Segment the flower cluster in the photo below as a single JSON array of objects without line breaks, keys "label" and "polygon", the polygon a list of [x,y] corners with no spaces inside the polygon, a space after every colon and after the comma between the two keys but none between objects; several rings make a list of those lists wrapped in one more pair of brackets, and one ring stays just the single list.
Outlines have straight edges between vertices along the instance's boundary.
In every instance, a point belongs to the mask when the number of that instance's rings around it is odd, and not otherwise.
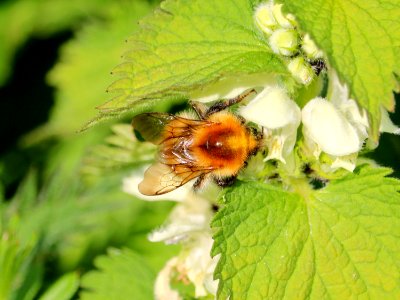
[{"label": "flower cluster", "polygon": [[210,225],[211,219],[214,213],[212,209],[212,201],[208,200],[212,195],[208,189],[207,198],[193,191],[190,184],[183,186],[178,189],[163,196],[144,196],[138,190],[137,186],[141,179],[142,173],[138,171],[129,177],[125,178],[123,186],[124,191],[133,195],[140,199],[149,201],[162,200],[169,200],[179,202],[174,208],[165,224],[160,228],[152,232],[148,237],[151,242],[163,242],[167,244],[180,244],[182,249],[179,255],[170,259],[159,273],[156,280],[154,288],[155,298],[158,300],[175,300],[182,299],[178,292],[170,287],[173,280],[179,281],[185,284],[192,284],[195,289],[195,297],[202,297],[210,294],[215,295],[217,290],[218,281],[213,280],[213,276],[214,270],[219,258],[218,256],[211,258],[210,253],[213,242]]},{"label": "flower cluster", "polygon": [[[293,161],[295,143],[302,144],[303,155],[317,161],[322,153],[330,157],[330,164],[328,170],[332,171],[341,168],[351,171],[355,168],[357,156],[368,138],[369,123],[366,111],[358,106],[355,100],[350,98],[348,87],[340,81],[336,73],[332,69],[329,73],[329,87],[328,95],[324,98],[317,96],[307,100],[302,110],[295,100],[291,98],[288,92],[278,79],[270,75],[260,75],[252,87],[256,87],[259,92],[253,99],[239,109],[239,113],[247,120],[257,124],[263,128],[265,145],[269,155],[264,160],[276,159],[282,162]],[[236,96],[250,87],[247,83],[252,76],[243,77],[244,84],[240,86],[237,78],[220,82],[218,86],[223,93],[214,93],[216,86],[195,95],[195,100],[203,102],[214,101],[220,97],[231,96]],[[387,111],[382,108],[381,113],[382,122],[380,128],[381,132],[400,134],[400,129],[391,122]],[[302,132],[302,139],[298,140],[298,131],[300,127]]]},{"label": "flower cluster", "polygon": [[[312,69],[312,63],[319,60],[325,60],[323,52],[319,50],[309,35],[300,33],[295,19],[292,15],[282,15],[282,4],[269,3],[258,6],[254,15],[255,22],[266,36],[271,50],[282,58],[287,64],[288,69],[299,84],[299,89],[308,90],[302,96],[287,87],[285,80],[274,74],[256,74],[237,77],[226,77],[202,90],[198,90],[189,97],[194,101],[207,103],[223,99],[233,98],[250,89],[254,89],[258,92],[244,101],[238,109],[237,113],[263,130],[265,153],[258,155],[257,168],[264,168],[268,161],[273,160],[288,173],[294,174],[307,163],[312,162],[326,173],[333,173],[340,169],[352,172],[355,168],[360,151],[365,147],[369,138],[369,122],[367,112],[358,106],[356,100],[351,99],[347,85],[341,82],[334,69],[329,68],[324,80],[314,81],[326,85],[327,93],[322,95],[321,88],[315,88],[309,83],[319,75]],[[213,241],[209,224],[213,215],[212,206],[217,194],[206,191],[195,193],[191,190],[191,184],[187,184],[161,197],[165,200],[172,200],[178,202],[165,225],[150,234],[149,239],[154,242],[162,241],[168,244],[182,244],[182,253],[168,261],[157,277],[155,285],[155,299],[181,299],[179,293],[170,286],[174,279],[194,285],[196,297],[216,294],[218,282],[213,279],[214,270],[218,261],[218,257],[211,258],[210,253]],[[160,200],[159,196],[144,196],[139,193],[137,188],[142,172],[138,172],[124,181],[124,190],[140,198],[151,201]],[[400,129],[391,122],[387,111],[382,107],[380,132],[400,134]]]},{"label": "flower cluster", "polygon": [[273,52],[284,57],[287,64],[288,69],[297,81],[306,85],[310,83],[315,76],[311,63],[315,62],[323,58],[323,54],[311,39],[308,34],[304,35],[300,34],[297,28],[297,23],[294,16],[290,14],[284,15],[281,10],[283,4],[275,4],[272,2],[262,4],[258,6],[255,12],[255,20],[257,25],[268,38],[268,44]]}]

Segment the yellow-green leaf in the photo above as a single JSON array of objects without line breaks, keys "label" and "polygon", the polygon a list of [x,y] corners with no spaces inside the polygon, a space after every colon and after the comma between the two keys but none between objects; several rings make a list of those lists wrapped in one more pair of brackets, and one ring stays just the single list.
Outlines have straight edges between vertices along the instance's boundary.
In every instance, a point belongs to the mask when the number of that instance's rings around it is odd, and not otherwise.
[{"label": "yellow-green leaf", "polygon": [[258,183],[244,183],[226,193],[227,206],[216,215],[213,225],[217,230],[213,254],[222,254],[215,273],[216,278],[220,279],[218,295],[218,299],[300,299],[398,299],[400,295],[400,214],[400,184],[398,180],[385,177],[391,171],[387,169],[372,169],[366,167],[342,179],[329,183],[327,187],[319,190],[309,190],[301,195]]}]

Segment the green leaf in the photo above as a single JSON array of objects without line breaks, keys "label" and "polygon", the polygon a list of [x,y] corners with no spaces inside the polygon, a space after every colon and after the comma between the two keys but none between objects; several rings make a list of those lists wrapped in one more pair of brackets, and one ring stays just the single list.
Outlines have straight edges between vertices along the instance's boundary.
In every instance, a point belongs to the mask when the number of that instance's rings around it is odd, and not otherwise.
[{"label": "green leaf", "polygon": [[[12,300],[17,299],[23,299],[25,300],[32,299],[39,289],[42,278],[41,270],[36,269],[37,265],[31,263],[36,251],[37,238],[31,236],[31,240],[22,240],[18,239],[15,230],[18,225],[18,220],[14,220],[14,224],[7,229],[0,230],[0,272],[1,276],[0,283],[0,299],[8,299]],[[30,274],[30,269],[35,269],[39,276],[31,276],[34,274]],[[5,220],[0,219],[0,223]]]},{"label": "green leaf", "polygon": [[270,299],[351,299],[356,298],[383,299],[396,299],[400,297],[400,194],[400,182],[395,179],[383,177],[391,172],[387,169],[374,169],[366,167],[342,179],[329,183],[327,187],[319,190],[311,190],[307,183],[303,186],[297,185],[299,193],[290,192],[259,183],[251,183],[241,184],[226,193],[227,205],[215,217],[212,226],[217,229],[213,254],[222,254],[214,276],[220,280],[218,295],[219,299]]},{"label": "green leaf", "polygon": [[112,6],[113,1],[107,0],[89,0],[85,1],[73,0],[20,0],[16,1],[3,1],[0,5],[0,27],[4,29],[0,31],[0,87],[4,84],[9,75],[12,71],[12,65],[14,56],[19,47],[31,36],[39,37],[45,37],[63,30],[66,30],[74,25],[84,17],[98,15],[104,15]]},{"label": "green leaf", "polygon": [[101,300],[116,299],[153,299],[153,284],[156,274],[143,260],[143,258],[131,250],[126,250],[111,249],[108,256],[103,256],[96,259],[95,264],[99,271],[92,271],[82,277],[82,287],[87,290],[81,293],[81,299]]},{"label": "green leaf", "polygon": [[66,300],[71,299],[79,287],[79,276],[76,272],[72,272],[64,275],[55,282],[38,300]]},{"label": "green leaf", "polygon": [[73,134],[93,115],[94,107],[107,100],[109,96],[106,92],[106,87],[111,83],[110,71],[119,61],[122,54],[128,50],[127,46],[124,42],[135,28],[137,20],[150,11],[152,6],[146,1],[118,1],[113,5],[109,5],[109,12],[105,21],[101,22],[99,20],[92,22],[79,31],[76,38],[64,45],[61,52],[61,59],[49,74],[48,78],[51,84],[57,88],[56,99],[56,104],[53,110],[50,121],[46,128],[48,132],[58,134]]},{"label": "green leaf", "polygon": [[314,0],[299,1],[293,0],[287,0],[284,7],[295,14],[301,25],[302,29],[309,33],[318,45],[325,51],[332,67],[336,69],[342,79],[349,85],[352,97],[369,112],[373,135],[377,138],[380,121],[380,107],[384,105],[389,111],[394,111],[394,100],[392,90],[396,88],[393,72],[400,74],[399,52],[400,48],[400,2],[388,0],[369,0],[365,1],[345,0],[334,1]]},{"label": "green leaf", "polygon": [[193,0],[167,0],[161,4],[161,8],[152,15],[141,22],[141,29],[131,37],[131,50],[124,57],[125,62],[114,69],[114,73],[119,73],[122,78],[110,86],[109,91],[114,91],[117,95],[110,101],[100,107],[100,117],[114,117],[129,110],[133,111],[166,99],[187,99],[191,91],[198,89],[223,77],[237,76],[241,74],[261,73],[272,72],[276,74],[287,75],[286,68],[279,58],[271,53],[263,36],[254,26],[252,1],[244,0],[223,0],[215,1]]},{"label": "green leaf", "polygon": [[137,140],[133,132],[131,125],[125,124],[116,124],[111,127],[114,134],[108,137],[103,144],[93,147],[84,159],[84,164],[82,168],[82,173],[90,178],[93,176],[102,176],[107,172],[118,169],[127,168],[134,169],[138,164],[152,162],[154,158],[156,147],[148,143],[143,143]]}]

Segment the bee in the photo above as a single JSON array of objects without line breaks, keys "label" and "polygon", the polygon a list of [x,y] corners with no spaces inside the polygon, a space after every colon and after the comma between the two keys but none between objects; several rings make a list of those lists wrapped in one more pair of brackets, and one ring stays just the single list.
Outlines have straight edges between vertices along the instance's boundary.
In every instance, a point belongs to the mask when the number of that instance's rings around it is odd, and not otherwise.
[{"label": "bee", "polygon": [[197,102],[190,102],[197,115],[196,119],[164,113],[143,113],[133,118],[132,123],[133,129],[146,140],[159,146],[158,160],[145,171],[144,178],[138,187],[140,192],[145,195],[159,195],[170,192],[196,178],[193,188],[198,189],[208,179],[212,179],[221,187],[232,185],[235,180],[239,171],[244,167],[249,157],[257,152],[261,145],[262,133],[251,127],[246,126],[244,119],[226,110],[226,108],[241,101],[256,90],[251,90],[233,98],[220,101],[209,107]]}]

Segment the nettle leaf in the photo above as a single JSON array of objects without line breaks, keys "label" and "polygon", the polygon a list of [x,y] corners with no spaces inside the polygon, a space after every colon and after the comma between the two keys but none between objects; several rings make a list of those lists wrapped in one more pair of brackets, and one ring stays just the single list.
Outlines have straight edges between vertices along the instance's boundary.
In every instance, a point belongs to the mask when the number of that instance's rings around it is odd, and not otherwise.
[{"label": "nettle leaf", "polygon": [[352,96],[369,112],[373,135],[377,137],[380,121],[380,106],[384,105],[390,112],[394,110],[393,90],[397,86],[392,72],[400,73],[400,64],[397,58],[400,50],[400,2],[388,0],[369,0],[365,1],[345,0],[334,1],[314,0],[299,1],[293,0],[284,1],[284,7],[295,14],[303,30],[309,32],[318,45],[324,50],[328,57],[330,63],[338,72],[340,77],[349,85]]},{"label": "nettle leaf", "polygon": [[372,299],[398,299],[400,295],[400,209],[399,180],[384,177],[391,172],[387,169],[374,169],[365,167],[358,170],[358,174],[351,174],[342,179],[329,183],[327,187],[319,190],[303,189],[302,195],[286,191],[260,183],[243,183],[227,192],[226,196],[227,204],[216,216],[212,225],[216,230],[213,255],[222,254],[214,276],[220,280],[218,299],[298,299],[347,299],[361,297]]},{"label": "nettle leaf", "polygon": [[82,287],[86,290],[80,294],[80,299],[145,299],[153,299],[153,284],[156,274],[144,261],[142,257],[130,250],[126,249],[125,250],[111,249],[108,256],[102,256],[96,259],[95,264],[101,271],[92,271],[83,276],[82,281]]},{"label": "nettle leaf", "polygon": [[109,95],[105,92],[105,88],[110,82],[109,73],[118,62],[122,53],[128,49],[124,42],[137,26],[134,22],[149,12],[153,6],[145,1],[135,1],[127,2],[123,1],[108,5],[109,14],[104,21],[97,20],[85,25],[78,33],[76,37],[63,46],[60,60],[48,75],[48,81],[57,88],[56,97],[56,104],[52,112],[51,118],[45,129],[45,134],[60,134],[67,135],[73,133],[94,114],[94,107],[109,99]]},{"label": "nettle leaf", "polygon": [[130,124],[116,124],[111,127],[114,134],[108,137],[103,144],[98,145],[92,148],[84,158],[81,172],[88,177],[104,176],[104,174],[111,171],[125,168],[129,168],[131,169],[141,163],[147,163],[154,160],[155,147],[149,143],[143,143],[137,140]]},{"label": "nettle leaf", "polygon": [[125,62],[114,69],[114,73],[119,74],[122,78],[109,87],[109,91],[117,92],[117,96],[107,103],[99,107],[100,111],[100,118],[118,115],[129,110],[134,112],[138,106],[151,105],[166,99],[182,100],[188,98],[188,92],[213,82],[225,76],[230,76],[242,74],[273,72],[277,74],[287,75],[287,70],[282,61],[271,52],[260,31],[255,28],[253,17],[253,1],[245,0],[223,0],[215,1],[193,0],[167,0],[161,4],[161,8],[140,23],[141,29],[131,37],[132,49],[124,55]]}]

